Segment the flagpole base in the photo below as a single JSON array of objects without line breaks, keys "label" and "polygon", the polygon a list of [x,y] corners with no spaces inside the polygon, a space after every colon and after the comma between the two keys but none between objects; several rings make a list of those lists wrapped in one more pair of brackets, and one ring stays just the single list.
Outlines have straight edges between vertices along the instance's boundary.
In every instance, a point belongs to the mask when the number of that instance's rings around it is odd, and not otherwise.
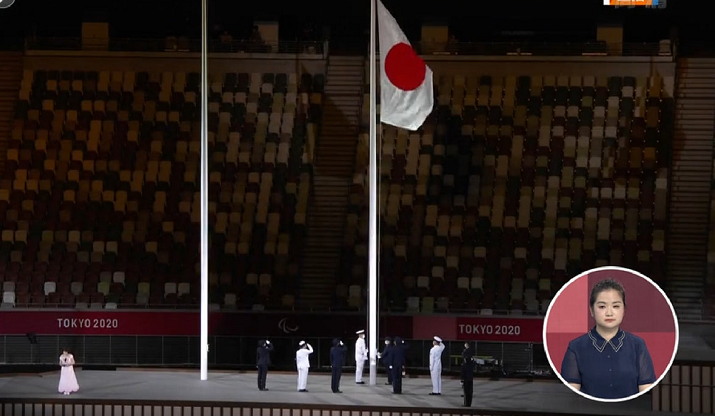
[{"label": "flagpole base", "polygon": [[374,387],[377,383],[377,366],[376,362],[371,362],[370,365],[370,370],[369,385]]}]

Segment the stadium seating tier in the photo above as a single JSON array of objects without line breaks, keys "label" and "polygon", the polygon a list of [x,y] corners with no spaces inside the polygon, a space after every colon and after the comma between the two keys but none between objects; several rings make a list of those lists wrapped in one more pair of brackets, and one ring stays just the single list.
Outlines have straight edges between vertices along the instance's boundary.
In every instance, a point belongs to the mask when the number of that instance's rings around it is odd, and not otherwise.
[{"label": "stadium seating tier", "polygon": [[[563,76],[468,76],[436,76],[436,109],[420,131],[408,132],[383,125],[380,167],[380,268],[384,306],[392,310],[418,312],[479,310],[483,313],[543,314],[554,294],[569,278],[592,267],[610,264],[634,268],[659,281],[663,276],[669,150],[672,134],[674,100],[664,93],[662,78]],[[193,73],[26,71],[22,82],[4,176],[0,180],[0,218],[3,224],[0,246],[0,275],[4,306],[129,307],[189,307],[195,305],[198,292],[199,155],[200,151],[199,74]],[[211,303],[226,308],[292,308],[300,278],[312,168],[312,150],[320,121],[324,79],[322,75],[227,73],[211,79],[209,107],[211,266]],[[345,235],[345,248],[333,307],[358,310],[364,303],[367,256],[366,133],[361,134]]]},{"label": "stadium seating tier", "polygon": [[[198,186],[200,159],[200,76],[196,73],[164,72],[26,71],[24,75],[9,144],[7,168],[0,182],[0,219],[3,225],[0,246],[0,277],[3,307],[42,306],[91,308],[195,306],[198,298],[200,196]],[[299,275],[312,171],[312,149],[320,119],[324,78],[322,74],[225,73],[211,78],[209,105],[209,152],[210,278],[212,306],[230,308],[292,308]]]},{"label": "stadium seating tier", "polygon": [[[380,270],[383,306],[395,311],[421,312],[478,310],[482,313],[543,314],[557,290],[572,277],[595,266],[620,265],[640,271],[657,281],[663,279],[669,154],[672,137],[674,106],[661,78],[565,76],[435,76],[435,111],[419,131],[411,132],[386,126],[381,129],[380,188]],[[346,278],[337,284],[334,307],[355,310],[364,306],[367,245],[366,175],[367,133],[359,141],[341,273]],[[364,132],[369,124],[367,107],[363,111]]]}]

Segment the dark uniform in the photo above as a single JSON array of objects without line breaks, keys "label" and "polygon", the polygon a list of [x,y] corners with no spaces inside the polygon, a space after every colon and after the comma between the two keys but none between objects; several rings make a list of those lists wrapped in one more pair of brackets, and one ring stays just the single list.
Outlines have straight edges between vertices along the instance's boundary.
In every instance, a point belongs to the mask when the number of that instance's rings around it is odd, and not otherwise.
[{"label": "dark uniform", "polygon": [[391,338],[386,338],[386,342],[389,342],[385,346],[381,354],[381,360],[385,370],[387,376],[387,380],[386,385],[391,385],[393,378],[392,371],[390,370],[391,350],[393,346]]},{"label": "dark uniform", "polygon": [[473,396],[474,365],[474,351],[470,344],[465,349],[462,353],[462,359],[461,376],[463,383],[463,387],[464,407],[471,407]]},{"label": "dark uniform", "polygon": [[266,387],[266,382],[268,367],[271,363],[270,354],[273,350],[273,346],[269,341],[265,340],[261,340],[258,347],[257,352],[258,386],[259,390],[263,391],[268,390]]},{"label": "dark uniform", "polygon": [[389,365],[390,365],[392,373],[392,378],[393,394],[402,394],[402,373],[406,360],[405,355],[405,351],[408,347],[400,337],[396,337],[394,341],[394,345],[391,349]]},{"label": "dark uniform", "polygon": [[333,339],[333,346],[330,351],[331,379],[331,389],[333,393],[342,393],[340,390],[340,381],[343,367],[345,363],[347,347],[343,345],[341,341],[337,339]]}]

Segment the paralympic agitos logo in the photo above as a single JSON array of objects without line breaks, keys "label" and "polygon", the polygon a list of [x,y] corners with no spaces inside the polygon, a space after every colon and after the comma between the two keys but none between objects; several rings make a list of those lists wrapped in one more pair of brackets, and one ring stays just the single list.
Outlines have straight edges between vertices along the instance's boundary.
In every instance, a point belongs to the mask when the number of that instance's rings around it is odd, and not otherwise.
[{"label": "paralympic agitos logo", "polygon": [[288,334],[293,333],[298,331],[299,327],[299,326],[287,318],[283,318],[278,322],[278,326],[284,333]]}]

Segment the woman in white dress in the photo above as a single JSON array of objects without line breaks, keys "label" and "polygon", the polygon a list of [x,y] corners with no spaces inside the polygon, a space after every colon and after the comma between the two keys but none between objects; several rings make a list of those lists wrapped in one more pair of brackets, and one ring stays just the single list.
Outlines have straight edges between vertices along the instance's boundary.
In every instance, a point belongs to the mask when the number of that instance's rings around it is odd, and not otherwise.
[{"label": "woman in white dress", "polygon": [[61,372],[58,390],[65,395],[68,395],[79,390],[78,382],[74,370],[75,361],[73,355],[69,353],[67,349],[63,349],[63,352],[59,359],[59,362],[61,366]]}]

